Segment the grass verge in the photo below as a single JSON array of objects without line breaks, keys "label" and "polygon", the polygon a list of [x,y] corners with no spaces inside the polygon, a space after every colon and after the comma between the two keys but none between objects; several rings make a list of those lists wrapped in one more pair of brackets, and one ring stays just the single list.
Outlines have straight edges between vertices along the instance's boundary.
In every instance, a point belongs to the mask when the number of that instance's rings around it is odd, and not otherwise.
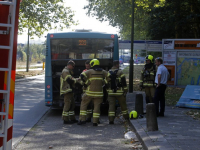
[{"label": "grass verge", "polygon": [[165,94],[166,101],[166,105],[171,106],[175,106],[176,104],[179,100],[185,88],[171,87],[167,87]]},{"label": "grass verge", "polygon": [[[184,90],[184,88],[172,87],[167,87],[165,94],[166,100],[166,105],[171,106],[175,106],[176,104],[180,98]],[[134,91],[140,91],[139,82],[139,81],[141,74],[141,70],[143,69],[144,65],[134,65],[134,76],[133,87]],[[127,66],[123,71],[126,76],[127,80],[127,85],[129,81],[129,79],[128,81],[129,77],[129,66]]]},{"label": "grass verge", "polygon": [[200,110],[197,110],[196,109],[188,111],[185,113],[191,117],[196,120],[200,120]]},{"label": "grass verge", "polygon": [[22,71],[16,72],[16,74],[15,78],[17,79],[21,79],[27,77],[33,76],[40,75],[44,74],[44,70],[35,70],[33,71],[26,72]]}]

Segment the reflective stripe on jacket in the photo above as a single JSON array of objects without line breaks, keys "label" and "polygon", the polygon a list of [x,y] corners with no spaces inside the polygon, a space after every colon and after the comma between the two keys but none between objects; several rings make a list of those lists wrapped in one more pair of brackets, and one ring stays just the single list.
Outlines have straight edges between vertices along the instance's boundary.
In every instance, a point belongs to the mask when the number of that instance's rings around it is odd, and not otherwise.
[{"label": "reflective stripe on jacket", "polygon": [[[118,87],[116,92],[114,92],[111,88],[111,84],[109,81],[109,87],[107,91],[109,96],[116,96],[123,95],[123,93],[128,91],[128,90],[127,86]],[[114,72],[116,70],[118,70],[117,74],[117,78],[116,79],[119,83],[120,85],[121,83],[121,79],[124,77],[126,81],[125,74],[124,76],[123,71],[118,69],[119,68],[114,67],[113,66],[110,70]]]},{"label": "reflective stripe on jacket", "polygon": [[100,71],[97,71],[93,69],[90,69],[80,74],[84,76],[85,85],[86,83],[87,87],[85,91],[85,94],[89,96],[102,97],[103,97],[103,85],[108,82],[109,78],[109,74],[108,72],[104,70]]},{"label": "reflective stripe on jacket", "polygon": [[65,94],[71,92],[72,92],[72,88],[68,82],[67,81],[67,80],[69,77],[72,81],[73,79],[75,84],[76,83],[76,79],[75,79],[70,75],[73,74],[72,71],[70,71],[66,66],[62,71],[62,73],[60,79],[60,95]]}]

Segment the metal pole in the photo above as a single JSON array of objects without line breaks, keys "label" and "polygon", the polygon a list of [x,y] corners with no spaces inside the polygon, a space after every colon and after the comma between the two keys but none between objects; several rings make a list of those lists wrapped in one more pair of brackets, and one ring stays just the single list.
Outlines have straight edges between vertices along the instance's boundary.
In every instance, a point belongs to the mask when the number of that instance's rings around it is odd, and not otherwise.
[{"label": "metal pole", "polygon": [[133,55],[134,41],[134,0],[132,0],[132,22],[131,37],[131,56],[130,61],[129,76],[129,92],[132,93],[133,91],[133,78],[134,64]]},{"label": "metal pole", "polygon": [[29,28],[28,31],[28,37],[27,50],[27,61],[26,72],[29,72]]}]

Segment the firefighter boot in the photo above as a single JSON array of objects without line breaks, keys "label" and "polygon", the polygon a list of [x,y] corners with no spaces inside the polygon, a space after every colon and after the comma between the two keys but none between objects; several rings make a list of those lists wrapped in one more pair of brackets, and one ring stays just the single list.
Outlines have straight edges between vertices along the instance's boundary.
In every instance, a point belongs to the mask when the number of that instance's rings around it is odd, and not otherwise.
[{"label": "firefighter boot", "polygon": [[98,126],[98,124],[97,123],[93,123],[93,126]]},{"label": "firefighter boot", "polygon": [[109,124],[114,124],[114,121],[110,121]]},{"label": "firefighter boot", "polygon": [[81,125],[86,124],[86,121],[81,121],[79,120],[77,124],[77,125]]}]

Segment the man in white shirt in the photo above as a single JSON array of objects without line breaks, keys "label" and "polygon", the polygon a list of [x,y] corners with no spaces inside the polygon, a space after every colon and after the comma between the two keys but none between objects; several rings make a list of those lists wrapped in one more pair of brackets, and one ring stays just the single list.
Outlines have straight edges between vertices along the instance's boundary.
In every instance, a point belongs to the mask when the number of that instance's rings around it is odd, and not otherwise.
[{"label": "man in white shirt", "polygon": [[[159,116],[164,117],[165,105],[165,91],[167,86],[167,82],[169,78],[169,73],[167,69],[163,64],[163,60],[162,59],[158,57],[159,58],[156,58],[155,62],[158,68],[157,69],[156,77],[155,78],[155,83],[157,84],[154,97],[154,101],[156,109],[156,113],[158,117]],[[159,109],[159,103],[160,105],[160,112]]]}]

